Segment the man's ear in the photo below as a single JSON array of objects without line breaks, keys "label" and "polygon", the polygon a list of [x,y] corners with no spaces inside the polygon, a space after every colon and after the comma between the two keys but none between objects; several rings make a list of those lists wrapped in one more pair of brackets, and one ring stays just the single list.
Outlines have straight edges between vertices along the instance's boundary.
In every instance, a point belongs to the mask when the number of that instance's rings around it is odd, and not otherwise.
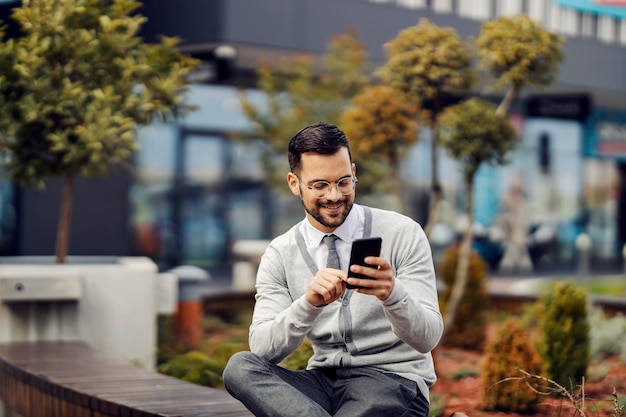
[{"label": "man's ear", "polygon": [[287,179],[288,185],[291,191],[294,195],[300,195],[300,191],[298,177],[297,179],[296,175],[291,172],[287,175]]},{"label": "man's ear", "polygon": [[352,173],[353,177],[356,177],[356,164],[354,163],[352,163]]}]

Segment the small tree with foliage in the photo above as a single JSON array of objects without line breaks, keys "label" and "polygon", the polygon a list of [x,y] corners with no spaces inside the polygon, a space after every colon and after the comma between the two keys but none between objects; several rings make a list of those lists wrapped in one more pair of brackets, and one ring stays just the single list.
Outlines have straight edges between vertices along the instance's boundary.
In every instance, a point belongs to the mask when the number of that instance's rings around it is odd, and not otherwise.
[{"label": "small tree with foliage", "polygon": [[12,16],[21,29],[21,36],[0,43],[0,151],[3,155],[3,165],[13,180],[24,185],[42,187],[50,178],[65,177],[56,249],[57,262],[63,263],[67,253],[74,178],[78,176],[102,176],[110,165],[128,160],[136,148],[135,131],[138,126],[149,123],[157,116],[176,115],[188,109],[181,94],[186,84],[185,75],[195,66],[193,60],[180,54],[176,49],[177,40],[165,37],[157,44],[145,44],[137,34],[145,18],[135,12],[141,3],[133,0],[24,0],[23,5],[14,9]]},{"label": "small tree with foliage", "polygon": [[524,87],[529,86],[540,88],[548,86],[554,82],[558,70],[558,66],[563,59],[562,50],[563,39],[556,34],[545,29],[538,23],[532,20],[526,15],[520,15],[513,17],[501,17],[495,20],[486,22],[482,25],[481,31],[475,42],[479,59],[479,66],[487,71],[495,79],[490,88],[497,90],[506,89],[507,92],[497,110],[499,114],[506,114],[514,101]]},{"label": "small tree with foliage", "polygon": [[558,384],[573,391],[574,387],[582,382],[582,379],[586,374],[590,353],[590,334],[587,310],[587,296],[585,291],[571,282],[564,281],[555,283],[551,286],[550,291],[543,295],[539,301],[541,306],[539,350],[549,376],[553,380]]},{"label": "small tree with foliage", "polygon": [[[346,134],[352,142],[352,151],[355,159],[363,162],[365,169],[377,160],[384,159],[389,164],[391,173],[392,194],[394,198],[394,204],[397,211],[403,211],[402,196],[403,183],[399,165],[406,155],[409,148],[418,141],[419,126],[416,117],[419,108],[416,103],[401,97],[399,93],[390,87],[382,85],[378,85],[365,88],[353,98],[352,105],[342,114],[341,124]],[[379,176],[377,181],[372,180],[373,183],[382,183]]]},{"label": "small tree with foliage", "polygon": [[[456,308],[455,319],[450,325],[446,333],[446,338],[441,343],[447,346],[480,351],[484,348],[488,318],[489,297],[487,288],[488,268],[486,263],[477,252],[473,251],[470,255],[468,266],[468,275],[466,287],[463,295]],[[439,292],[439,299],[442,312],[445,317],[451,294],[454,288],[459,259],[460,246],[455,244],[448,247],[444,252],[437,269],[437,275],[445,285],[445,289]]]},{"label": "small tree with foliage", "polygon": [[454,320],[457,307],[464,293],[467,281],[470,254],[473,237],[473,181],[476,173],[482,164],[501,165],[506,163],[506,156],[517,145],[517,134],[505,116],[496,114],[495,106],[483,100],[476,98],[472,98],[461,103],[448,108],[443,113],[440,118],[441,127],[440,142],[450,156],[460,163],[465,187],[465,213],[467,220],[467,226],[461,243],[455,281],[448,303],[444,320],[444,337]]},{"label": "small tree with foliage", "polygon": [[365,48],[354,32],[350,31],[330,39],[327,50],[321,59],[316,59],[311,54],[285,58],[274,62],[264,61],[257,72],[259,89],[266,95],[267,101],[265,106],[258,106],[243,92],[240,97],[243,110],[254,127],[250,136],[260,138],[269,146],[263,161],[273,183],[283,185],[285,180],[285,160],[284,155],[289,141],[294,134],[306,125],[321,121],[332,124],[338,124],[340,116],[350,99],[370,81],[366,71],[368,57]]},{"label": "small tree with foliage", "polygon": [[446,103],[446,98],[460,96],[467,93],[473,85],[475,78],[470,50],[468,46],[453,29],[440,27],[431,23],[426,19],[422,19],[417,25],[404,29],[386,45],[388,60],[378,73],[386,84],[404,93],[406,97],[416,100],[429,110],[426,115],[433,134],[431,154],[431,201],[428,220],[425,231],[428,236],[438,219],[439,203],[441,199],[441,187],[439,179],[437,149],[439,140],[437,120]]},{"label": "small tree with foliage", "polygon": [[529,414],[533,412],[538,404],[540,397],[536,386],[521,378],[513,378],[522,370],[531,374],[542,374],[542,363],[536,347],[519,318],[515,317],[509,317],[498,326],[495,337],[487,346],[483,363],[483,380],[481,388],[481,396],[486,409]]}]

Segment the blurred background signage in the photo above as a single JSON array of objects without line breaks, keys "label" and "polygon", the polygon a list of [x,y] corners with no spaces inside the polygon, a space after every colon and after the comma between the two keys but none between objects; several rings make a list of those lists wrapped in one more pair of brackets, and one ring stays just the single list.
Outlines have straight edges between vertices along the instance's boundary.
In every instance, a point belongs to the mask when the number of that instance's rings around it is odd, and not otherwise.
[{"label": "blurred background signage", "polygon": [[530,117],[539,117],[561,119],[576,120],[584,122],[590,114],[592,105],[590,95],[582,93],[580,94],[555,94],[530,96],[527,100],[527,115]]},{"label": "blurred background signage", "polygon": [[626,122],[610,121],[599,121],[596,127],[597,137],[597,152],[601,154],[617,154],[626,155]]},{"label": "blurred background signage", "polygon": [[621,18],[626,18],[626,0],[555,0],[555,3],[562,7],[574,9],[578,11],[597,14],[600,15],[606,15]]},{"label": "blurred background signage", "polygon": [[587,124],[587,128],[588,146],[586,150],[587,155],[611,158],[621,160],[626,159],[626,116],[622,113],[604,109],[595,109]]}]

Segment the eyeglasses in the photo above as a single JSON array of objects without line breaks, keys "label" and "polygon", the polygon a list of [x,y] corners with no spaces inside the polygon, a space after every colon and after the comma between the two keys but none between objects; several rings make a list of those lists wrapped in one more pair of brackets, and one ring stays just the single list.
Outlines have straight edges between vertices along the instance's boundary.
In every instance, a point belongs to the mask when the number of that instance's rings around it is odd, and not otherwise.
[{"label": "eyeglasses", "polygon": [[[322,180],[316,181],[309,185],[308,184],[304,184],[308,189],[312,191],[313,195],[317,198],[321,198],[328,194],[331,190],[332,184],[334,184],[340,194],[345,195],[349,195],[354,191],[356,183],[358,182],[358,179],[354,177],[345,177],[336,182],[332,183]],[[303,182],[297,174],[296,176],[300,182]]]}]

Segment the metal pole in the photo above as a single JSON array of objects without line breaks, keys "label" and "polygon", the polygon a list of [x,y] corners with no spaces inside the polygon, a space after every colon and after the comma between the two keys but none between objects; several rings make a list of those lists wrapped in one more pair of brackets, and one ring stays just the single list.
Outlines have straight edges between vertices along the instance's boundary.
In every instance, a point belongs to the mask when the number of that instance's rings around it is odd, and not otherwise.
[{"label": "metal pole", "polygon": [[577,251],[578,255],[577,266],[577,273],[578,277],[585,281],[588,279],[590,271],[590,256],[591,240],[589,236],[585,233],[581,233],[576,239],[575,244]]},{"label": "metal pole", "polygon": [[624,274],[626,277],[626,242],[623,247],[622,253],[623,259]]}]

